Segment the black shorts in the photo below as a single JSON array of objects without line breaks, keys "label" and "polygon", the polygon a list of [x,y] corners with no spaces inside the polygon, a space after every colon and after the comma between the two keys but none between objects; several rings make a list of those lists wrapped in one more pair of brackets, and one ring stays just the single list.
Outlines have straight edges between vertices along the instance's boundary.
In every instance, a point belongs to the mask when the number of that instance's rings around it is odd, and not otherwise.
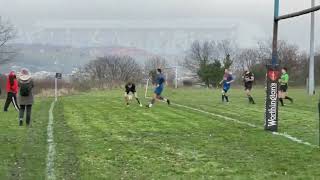
[{"label": "black shorts", "polygon": [[288,85],[280,85],[280,91],[283,92],[287,92],[288,88]]},{"label": "black shorts", "polygon": [[126,94],[130,94],[130,92],[133,94],[137,93],[135,92],[137,91],[131,90],[130,91],[126,91]]},{"label": "black shorts", "polygon": [[245,90],[252,90],[253,84],[251,83],[245,83],[244,87],[245,85]]}]

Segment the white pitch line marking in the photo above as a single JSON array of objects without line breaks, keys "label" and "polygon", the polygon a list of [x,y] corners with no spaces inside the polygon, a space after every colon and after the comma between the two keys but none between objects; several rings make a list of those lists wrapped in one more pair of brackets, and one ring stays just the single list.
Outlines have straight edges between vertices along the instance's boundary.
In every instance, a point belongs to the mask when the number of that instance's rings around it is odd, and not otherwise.
[{"label": "white pitch line marking", "polygon": [[52,102],[49,112],[49,119],[47,129],[47,133],[48,151],[46,165],[46,172],[47,180],[54,180],[56,179],[55,175],[54,164],[55,148],[53,130],[53,123],[54,119],[53,115],[53,111],[55,104],[55,102]]},{"label": "white pitch line marking", "polygon": [[[221,115],[213,113],[198,109],[183,105],[174,103],[171,103],[171,104],[176,106],[181,107],[195,111],[205,114],[206,114],[217,117],[227,120],[232,121],[236,123],[246,125],[253,128],[257,128],[259,127],[254,124],[250,123],[241,121],[236,119]],[[301,144],[315,148],[319,148],[319,146],[315,145],[305,141],[299,139],[286,133],[273,132],[272,134],[275,135],[279,136],[284,137],[289,140],[299,144]],[[146,97],[149,98],[150,100],[150,97]]]}]

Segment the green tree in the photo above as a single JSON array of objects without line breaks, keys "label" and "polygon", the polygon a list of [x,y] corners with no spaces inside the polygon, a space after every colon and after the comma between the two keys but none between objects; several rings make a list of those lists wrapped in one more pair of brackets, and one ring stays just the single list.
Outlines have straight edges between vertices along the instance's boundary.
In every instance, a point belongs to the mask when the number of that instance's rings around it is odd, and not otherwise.
[{"label": "green tree", "polygon": [[219,60],[215,60],[213,61],[215,62],[204,65],[201,66],[198,72],[198,75],[202,82],[203,81],[208,87],[211,85],[215,87],[216,86],[217,86],[221,78],[221,74],[223,74],[223,70],[224,71],[221,63]]}]

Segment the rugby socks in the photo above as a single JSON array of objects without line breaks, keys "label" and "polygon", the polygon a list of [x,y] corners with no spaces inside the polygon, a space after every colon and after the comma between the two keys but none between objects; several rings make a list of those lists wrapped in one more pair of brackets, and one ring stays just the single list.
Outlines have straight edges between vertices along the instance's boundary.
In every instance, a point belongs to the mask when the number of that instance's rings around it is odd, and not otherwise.
[{"label": "rugby socks", "polygon": [[224,96],[226,100],[226,102],[229,102],[229,100],[228,96],[224,95]]},{"label": "rugby socks", "polygon": [[141,104],[138,98],[136,98],[136,99],[139,105],[140,104]]},{"label": "rugby socks", "polygon": [[255,104],[255,102],[253,98],[251,97],[253,96],[248,95],[249,103]]},{"label": "rugby socks", "polygon": [[279,100],[282,106],[284,106],[284,103],[282,98],[279,98]]},{"label": "rugby socks", "polygon": [[293,103],[293,99],[287,96],[285,96],[285,99],[289,100],[292,104]]},{"label": "rugby socks", "polygon": [[224,102],[225,96],[223,93],[222,98],[222,102]]},{"label": "rugby socks", "polygon": [[163,101],[167,102],[168,105],[170,105],[170,100],[162,97],[161,95],[159,98],[159,99]]},{"label": "rugby socks", "polygon": [[169,99],[166,100],[168,101],[166,101],[169,106],[171,103]]}]

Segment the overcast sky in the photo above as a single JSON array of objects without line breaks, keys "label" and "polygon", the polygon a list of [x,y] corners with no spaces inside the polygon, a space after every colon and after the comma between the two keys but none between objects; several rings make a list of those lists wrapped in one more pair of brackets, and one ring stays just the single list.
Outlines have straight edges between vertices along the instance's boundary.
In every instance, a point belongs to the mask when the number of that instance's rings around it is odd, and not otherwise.
[{"label": "overcast sky", "polygon": [[[273,0],[0,0],[0,16],[2,16],[18,26],[22,24],[32,24],[38,21],[63,20],[61,19],[74,20],[97,20],[120,19],[156,19],[169,20],[175,18],[210,18],[215,19],[228,18],[243,22],[254,24],[262,30],[261,34],[264,33],[266,38],[270,38],[272,31]],[[310,16],[306,16],[290,20],[281,23],[280,30],[280,37],[299,44],[305,48],[309,41],[309,34],[310,30],[309,26],[310,20]],[[310,7],[310,0],[281,0],[281,14],[295,11]],[[317,14],[317,32],[320,32],[320,11]],[[320,33],[317,36],[317,44],[320,44]],[[316,0],[316,4],[320,4],[320,0]],[[244,29],[242,33],[246,33]]]}]

